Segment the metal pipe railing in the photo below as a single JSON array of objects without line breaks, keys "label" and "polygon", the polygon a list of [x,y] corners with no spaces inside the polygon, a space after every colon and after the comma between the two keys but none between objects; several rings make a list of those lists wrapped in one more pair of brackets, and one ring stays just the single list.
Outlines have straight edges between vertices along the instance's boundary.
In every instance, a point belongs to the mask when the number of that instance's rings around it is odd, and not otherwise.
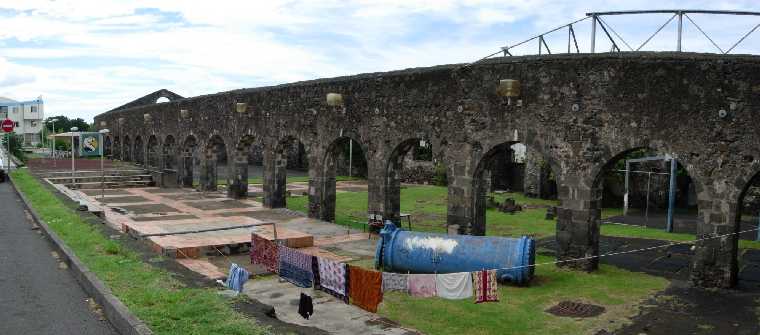
[{"label": "metal pipe railing", "polygon": [[[530,42],[538,40],[538,54],[541,55],[545,52],[552,54],[549,44],[546,40],[547,35],[563,29],[568,29],[567,53],[571,53],[573,43],[575,47],[575,52],[580,54],[580,50],[573,25],[591,18],[590,53],[597,53],[597,24],[612,45],[612,52],[622,52],[617,41],[621,42],[631,51],[639,51],[675,19],[677,23],[677,29],[675,45],[675,51],[683,52],[684,26],[684,17],[693,25],[719,50],[721,54],[728,54],[743,42],[751,35],[760,28],[760,23],[756,24],[727,50],[720,48],[713,38],[708,35],[688,14],[729,15],[760,16],[760,12],[746,11],[702,10],[673,9],[671,10],[642,10],[620,11],[592,12],[587,13],[585,17],[557,27],[514,44],[501,47],[499,51],[490,54],[474,62],[464,65],[466,67],[477,63],[500,54],[504,57],[513,56],[513,50]],[[606,16],[637,15],[641,14],[672,14],[669,19],[652,34],[637,48],[632,48],[614,28],[602,18]]]}]

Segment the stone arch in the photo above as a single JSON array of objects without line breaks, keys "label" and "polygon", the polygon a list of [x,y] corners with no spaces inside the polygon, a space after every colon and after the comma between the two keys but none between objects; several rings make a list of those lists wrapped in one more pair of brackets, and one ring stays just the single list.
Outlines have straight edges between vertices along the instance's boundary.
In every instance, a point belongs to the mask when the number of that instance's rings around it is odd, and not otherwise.
[{"label": "stone arch", "polygon": [[[321,184],[319,188],[322,194],[319,198],[318,213],[309,213],[322,220],[331,222],[335,222],[336,218],[335,212],[336,208],[336,178],[338,171],[339,160],[345,151],[351,149],[353,150],[351,157],[353,162],[355,159],[353,153],[360,153],[363,160],[367,162],[366,146],[357,140],[357,136],[343,135],[331,141],[329,144],[322,160],[322,169],[320,179]],[[310,209],[316,207],[312,204]],[[360,221],[361,217],[356,219]]]},{"label": "stone arch", "polygon": [[460,232],[473,235],[484,236],[486,232],[487,193],[497,189],[506,189],[523,191],[523,179],[518,177],[522,176],[517,156],[526,156],[529,149],[536,152],[547,162],[548,168],[557,176],[553,160],[532,145],[519,141],[506,141],[494,145],[478,160],[472,175],[472,189],[471,222],[470,227],[459,227]]},{"label": "stone arch", "polygon": [[133,152],[133,160],[136,164],[140,165],[144,165],[145,161],[144,148],[145,145],[141,136],[139,135],[135,137],[135,138],[133,146],[134,148],[132,152]]},{"label": "stone arch", "polygon": [[113,143],[112,136],[109,135],[105,137],[103,145],[103,152],[104,156],[111,158],[113,154],[112,151]]},{"label": "stone arch", "polygon": [[114,159],[122,159],[121,155],[121,151],[122,147],[120,136],[115,136],[114,135],[113,140],[111,147],[111,158]]},{"label": "stone arch", "polygon": [[256,137],[252,135],[245,135],[236,143],[233,155],[233,161],[230,167],[233,174],[231,178],[231,182],[228,189],[228,196],[238,199],[247,197],[248,193],[249,158],[251,150],[255,145],[256,141]]},{"label": "stone arch", "polygon": [[132,147],[131,140],[129,135],[125,135],[124,137],[124,141],[121,147],[122,147],[123,154],[122,155],[122,159],[125,161],[132,161]]},{"label": "stone arch", "polygon": [[195,167],[198,161],[198,142],[195,136],[189,134],[182,143],[182,157],[181,162],[182,166],[180,176],[180,183],[182,187],[192,187],[195,179]]},{"label": "stone arch", "polygon": [[163,160],[163,164],[162,169],[170,170],[174,170],[177,168],[175,147],[176,145],[174,136],[170,135],[167,135],[164,140],[161,149],[161,153]]},{"label": "stone arch", "polygon": [[277,208],[286,207],[287,189],[287,178],[288,170],[299,170],[308,169],[308,150],[304,143],[297,136],[287,135],[278,141],[274,146],[271,158],[266,160],[269,166],[265,166],[264,175],[264,205],[271,208]]},{"label": "stone arch", "polygon": [[225,168],[223,172],[228,185],[230,184],[230,179],[227,146],[222,136],[215,134],[210,137],[207,141],[204,150],[204,156],[202,162],[200,178],[200,188],[204,191],[216,191],[218,184],[220,165],[224,164]]},{"label": "stone arch", "polygon": [[145,164],[147,168],[154,169],[160,169],[159,153],[160,147],[158,139],[155,135],[151,135],[148,139],[147,144],[147,155],[146,153],[147,160]]},{"label": "stone arch", "polygon": [[760,170],[746,182],[740,193],[737,202],[738,206],[736,216],[736,228],[737,232],[747,232],[739,234],[739,239],[754,240],[760,235],[760,232],[750,230],[757,228],[760,224]]},{"label": "stone arch", "polygon": [[[646,156],[660,156],[668,154],[673,156],[677,163],[677,172],[684,177],[683,181],[677,181],[677,192],[678,194],[676,206],[680,205],[678,200],[685,202],[692,202],[694,207],[698,208],[698,204],[696,196],[703,191],[704,186],[699,183],[699,179],[692,174],[692,169],[688,168],[678,157],[671,152],[663,152],[668,148],[654,148],[650,146],[640,146],[623,150],[610,158],[604,163],[596,167],[593,172],[593,181],[591,185],[591,208],[598,214],[594,216],[597,219],[601,219],[601,211],[605,204],[603,202],[605,195],[604,189],[605,178],[610,170],[621,168],[620,166],[614,166],[630,155],[638,152],[647,153]],[[697,220],[695,214],[695,218],[689,222],[677,222],[674,226],[674,232],[680,232],[697,234],[699,230],[699,225],[702,220]],[[659,185],[655,182],[650,182],[652,176],[647,176],[647,183],[653,185],[652,190],[663,192],[663,182],[667,183],[669,180],[669,176],[662,175]],[[626,200],[624,195],[623,201],[628,201],[631,204],[638,202],[647,201],[646,199],[633,199],[633,195],[631,192]],[[635,172],[628,175],[633,188],[634,178],[638,177]],[[689,194],[689,185],[691,185],[693,194],[692,199],[688,200]],[[669,164],[661,172],[669,174]],[[630,170],[640,170],[641,168],[633,165]],[[656,228],[659,223],[651,225]],[[656,164],[663,161],[655,161]],[[621,169],[626,169],[623,165]],[[660,196],[667,196],[667,192],[666,194]]]},{"label": "stone arch", "polygon": [[423,138],[421,137],[412,137],[404,140],[397,144],[391,152],[388,158],[385,169],[384,178],[384,212],[382,216],[384,220],[389,220],[395,223],[399,223],[400,219],[401,173],[403,168],[404,158],[408,152],[418,145]]}]

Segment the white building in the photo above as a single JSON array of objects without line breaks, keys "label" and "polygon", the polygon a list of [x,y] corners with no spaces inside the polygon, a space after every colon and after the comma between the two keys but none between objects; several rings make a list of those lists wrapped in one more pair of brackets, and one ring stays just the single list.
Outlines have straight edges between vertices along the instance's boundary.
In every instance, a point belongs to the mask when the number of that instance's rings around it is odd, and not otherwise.
[{"label": "white building", "polygon": [[34,100],[19,102],[8,98],[0,97],[0,121],[9,118],[14,122],[14,132],[19,135],[22,135],[24,139],[24,145],[31,146],[41,143],[41,131],[43,127],[44,113],[44,104],[41,96]]}]

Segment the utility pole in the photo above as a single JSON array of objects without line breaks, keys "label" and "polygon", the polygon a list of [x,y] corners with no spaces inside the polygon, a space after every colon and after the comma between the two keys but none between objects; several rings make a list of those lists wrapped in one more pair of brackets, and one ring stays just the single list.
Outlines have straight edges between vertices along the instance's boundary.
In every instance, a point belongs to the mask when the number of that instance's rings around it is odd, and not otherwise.
[{"label": "utility pole", "polygon": [[79,131],[78,127],[73,127],[70,129],[71,133],[71,165],[72,189],[76,188],[75,181],[75,141],[74,143],[75,136],[75,132]]}]

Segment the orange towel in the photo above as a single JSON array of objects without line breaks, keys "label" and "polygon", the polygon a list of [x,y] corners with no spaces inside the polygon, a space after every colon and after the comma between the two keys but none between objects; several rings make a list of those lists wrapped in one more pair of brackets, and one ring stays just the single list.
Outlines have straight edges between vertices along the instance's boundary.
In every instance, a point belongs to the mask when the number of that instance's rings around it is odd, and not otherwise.
[{"label": "orange towel", "polygon": [[367,270],[357,267],[349,265],[349,295],[352,303],[370,312],[377,313],[377,307],[382,300],[382,272]]}]

